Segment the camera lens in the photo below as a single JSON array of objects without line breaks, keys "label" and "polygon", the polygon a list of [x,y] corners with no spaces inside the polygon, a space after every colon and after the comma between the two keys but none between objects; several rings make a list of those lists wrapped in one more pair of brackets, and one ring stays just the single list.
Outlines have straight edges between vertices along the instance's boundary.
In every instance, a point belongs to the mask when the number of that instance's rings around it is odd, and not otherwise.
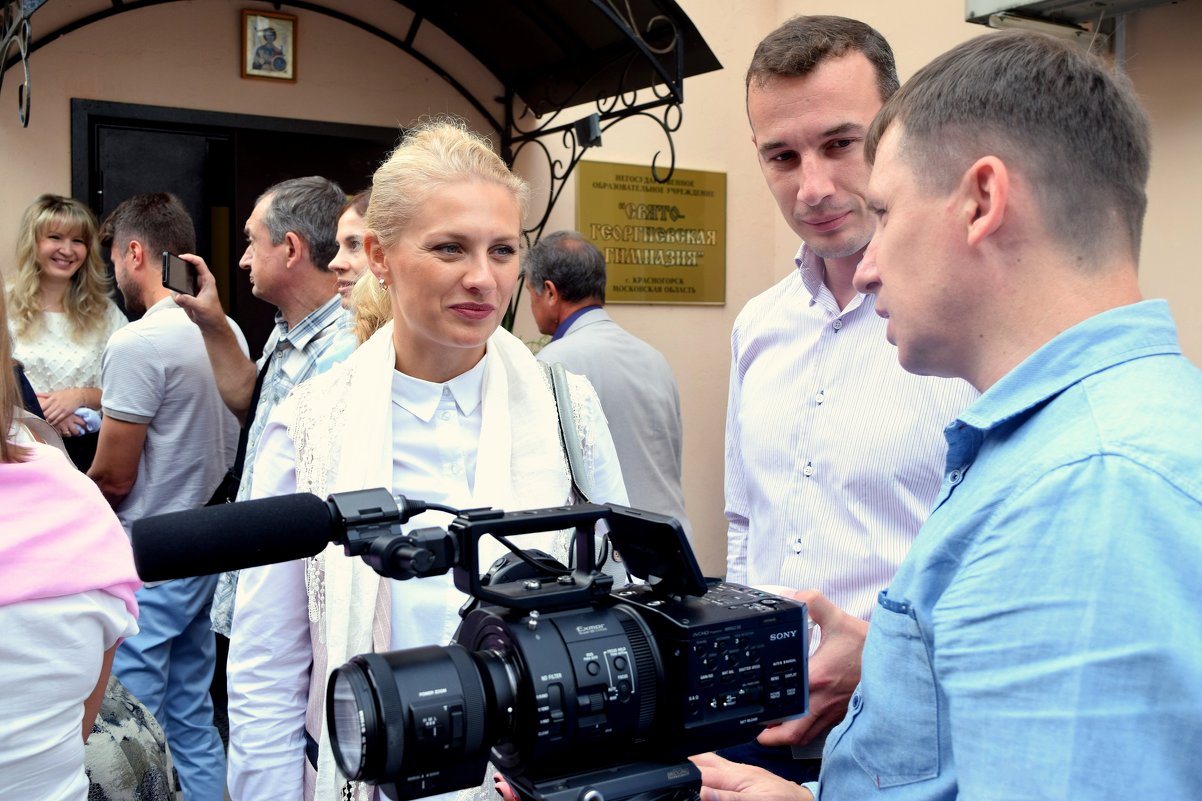
[{"label": "camera lens", "polygon": [[368,717],[372,717],[371,728],[376,729],[375,711],[366,677],[361,667],[353,662],[333,673],[329,690],[329,724],[336,762],[345,776],[359,778],[363,769],[367,744],[366,733],[368,726]]},{"label": "camera lens", "polygon": [[401,698],[392,679],[392,670],[388,658],[392,654],[366,654],[355,657],[346,665],[332,673],[327,690],[327,711],[335,759],[344,775],[351,779],[371,781],[398,769],[405,737]]},{"label": "camera lens", "polygon": [[463,760],[484,759],[490,742],[486,738],[486,728],[490,720],[499,722],[504,717],[489,710],[483,681],[497,671],[489,667],[482,671],[477,658],[458,645],[430,646],[387,653],[359,655],[332,673],[327,692],[327,712],[335,757],[340,769],[348,778],[372,782],[438,782],[442,773]]}]

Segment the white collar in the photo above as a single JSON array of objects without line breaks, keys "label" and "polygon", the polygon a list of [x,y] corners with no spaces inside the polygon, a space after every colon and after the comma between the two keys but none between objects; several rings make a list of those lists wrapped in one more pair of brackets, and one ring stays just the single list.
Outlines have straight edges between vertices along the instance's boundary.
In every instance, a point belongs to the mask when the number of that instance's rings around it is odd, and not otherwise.
[{"label": "white collar", "polygon": [[429,422],[434,415],[443,396],[448,393],[453,397],[461,414],[470,415],[480,406],[486,364],[488,357],[487,351],[483,358],[470,370],[443,383],[435,383],[416,378],[395,370],[392,377],[392,402],[424,422]]}]

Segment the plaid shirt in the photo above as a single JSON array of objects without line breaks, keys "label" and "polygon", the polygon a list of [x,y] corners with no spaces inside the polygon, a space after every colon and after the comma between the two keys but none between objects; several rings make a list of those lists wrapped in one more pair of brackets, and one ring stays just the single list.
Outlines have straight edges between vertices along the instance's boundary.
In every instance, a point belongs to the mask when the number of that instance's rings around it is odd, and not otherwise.
[{"label": "plaid shirt", "polygon": [[[271,356],[250,430],[238,500],[246,500],[250,494],[258,441],[276,405],[286,398],[293,388],[311,377],[328,369],[348,356],[358,345],[352,330],[346,327],[340,296],[336,295],[290,328],[278,310],[275,317],[276,326],[269,337],[256,367],[261,371],[266,357]],[[236,572],[221,575],[214,597],[211,617],[214,630],[228,635],[232,619],[234,596],[236,588]]]}]

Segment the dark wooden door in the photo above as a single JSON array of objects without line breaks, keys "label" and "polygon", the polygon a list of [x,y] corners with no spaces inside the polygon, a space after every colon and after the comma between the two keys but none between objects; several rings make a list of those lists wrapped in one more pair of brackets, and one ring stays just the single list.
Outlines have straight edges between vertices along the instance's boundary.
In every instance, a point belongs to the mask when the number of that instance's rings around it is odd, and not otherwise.
[{"label": "dark wooden door", "polygon": [[253,297],[246,274],[236,266],[245,246],[242,228],[262,190],[279,181],[308,175],[322,175],[339,183],[349,195],[369,185],[371,176],[397,140],[400,131],[393,129],[74,99],[72,103],[72,187],[74,196],[87,203],[101,219],[127,197],[143,192],[166,191],[178,195],[191,213],[197,229],[198,249],[213,271],[228,313],[242,327],[253,354],[258,354],[273,324],[274,308]]}]

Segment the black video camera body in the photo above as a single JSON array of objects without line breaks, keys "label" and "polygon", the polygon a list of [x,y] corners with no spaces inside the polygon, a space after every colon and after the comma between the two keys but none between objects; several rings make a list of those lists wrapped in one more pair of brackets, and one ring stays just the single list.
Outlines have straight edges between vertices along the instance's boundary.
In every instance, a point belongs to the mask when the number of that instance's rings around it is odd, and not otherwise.
[{"label": "black video camera body", "polygon": [[[411,572],[413,548],[425,538],[454,553],[456,585],[482,602],[466,614],[452,644],[357,656],[330,676],[327,717],[339,767],[348,777],[377,784],[390,799],[410,799],[480,785],[490,759],[523,797],[553,801],[576,801],[587,787],[610,800],[700,785],[688,755],[750,741],[767,723],[807,712],[805,604],[734,584],[706,586],[678,523],[670,518],[616,506],[583,506],[511,514],[486,509],[463,513],[447,530],[426,529],[404,535],[405,566]],[[541,531],[576,526],[578,569],[557,575],[483,584],[476,564],[479,537]],[[602,518],[630,573],[647,582],[610,591],[610,580],[593,565],[593,524]],[[369,546],[378,555],[391,549],[377,542]],[[446,572],[445,564],[418,575]],[[372,565],[387,575],[387,560]],[[457,547],[445,548],[448,532]]]}]

